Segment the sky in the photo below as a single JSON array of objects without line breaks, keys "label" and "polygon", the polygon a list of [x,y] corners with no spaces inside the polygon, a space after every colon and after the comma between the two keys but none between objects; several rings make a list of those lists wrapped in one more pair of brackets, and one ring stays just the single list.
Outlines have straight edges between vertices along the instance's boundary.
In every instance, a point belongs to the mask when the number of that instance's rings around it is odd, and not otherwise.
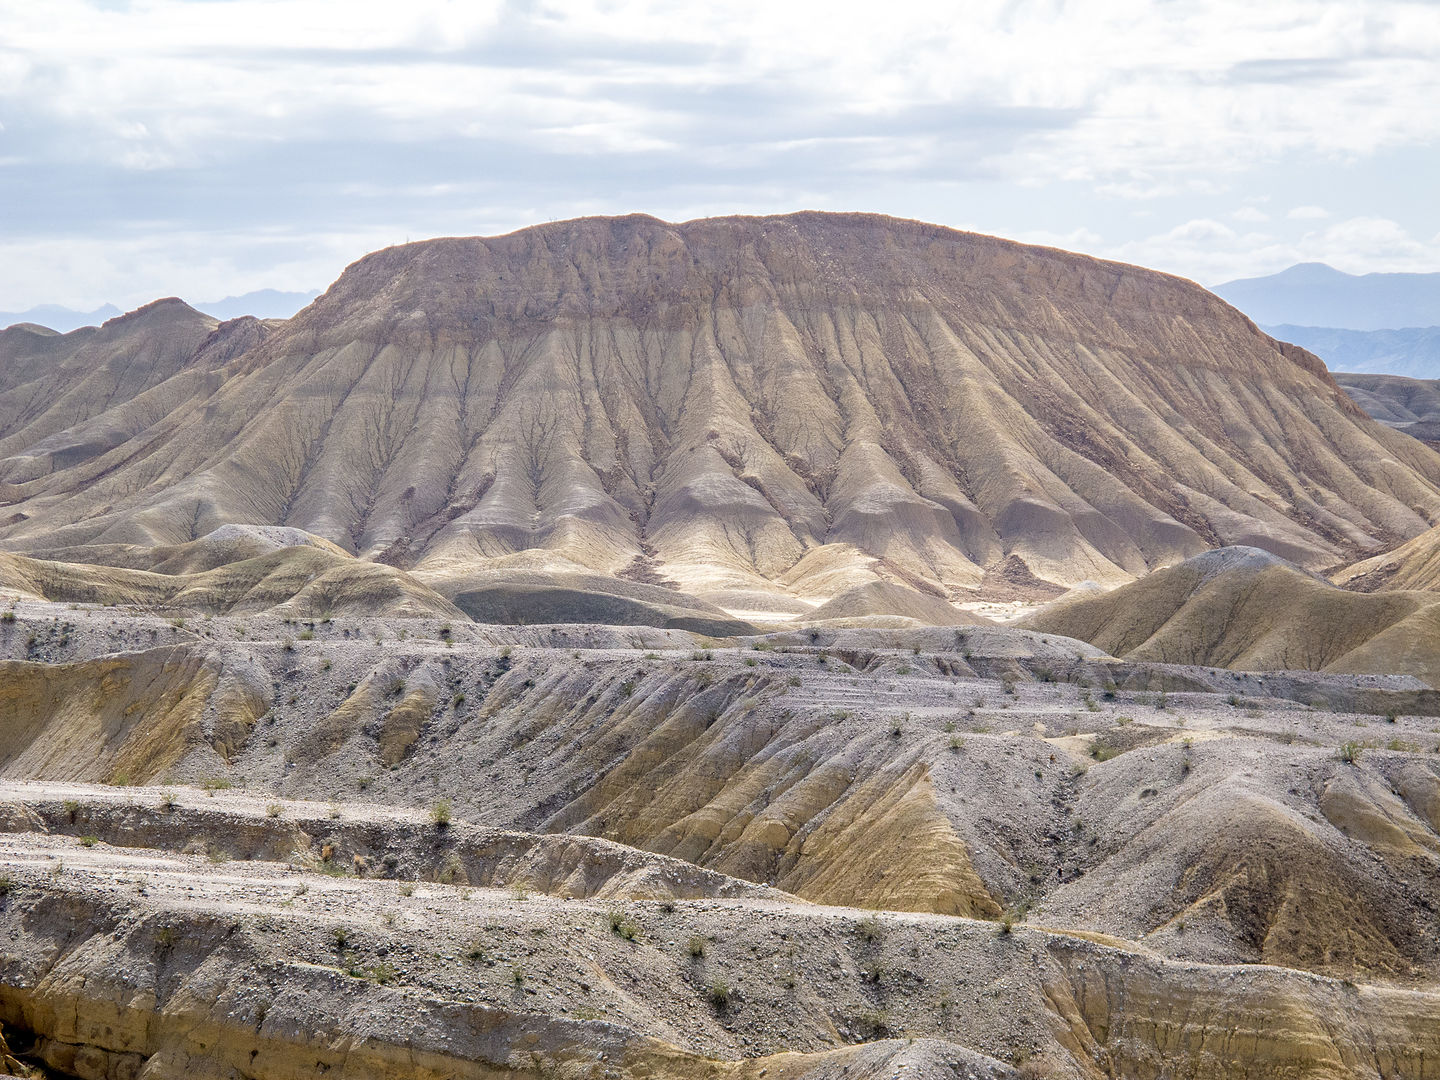
[{"label": "sky", "polygon": [[951,0],[947,3],[745,0],[703,5],[621,0],[385,0],[0,0],[0,311],[46,303],[132,307],[164,294],[204,300],[260,289],[324,289],[349,262],[376,248],[435,236],[492,234],[566,217],[643,211],[668,220],[811,209],[879,211],[1139,263],[1212,284],[1319,260],[1351,273],[1440,269],[1440,0]]}]

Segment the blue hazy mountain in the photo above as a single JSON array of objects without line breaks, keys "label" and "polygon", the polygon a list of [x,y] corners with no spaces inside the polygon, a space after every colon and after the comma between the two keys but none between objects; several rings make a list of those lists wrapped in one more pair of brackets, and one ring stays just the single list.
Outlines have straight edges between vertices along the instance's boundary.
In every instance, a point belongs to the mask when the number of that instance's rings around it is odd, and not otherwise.
[{"label": "blue hazy mountain", "polygon": [[[192,307],[222,321],[246,315],[262,318],[289,318],[319,295],[317,290],[302,292],[288,292],[266,289],[214,301],[193,303]],[[62,333],[86,326],[98,325],[121,314],[121,310],[112,304],[107,304],[92,311],[84,312],[56,305],[41,305],[22,312],[0,312],[0,329],[19,323],[34,323]]]},{"label": "blue hazy mountain", "polygon": [[1332,371],[1399,375],[1420,379],[1440,379],[1440,326],[1362,331],[1339,328],[1283,325],[1262,325],[1263,330],[1274,337],[1301,346],[1321,358]]},{"label": "blue hazy mountain", "polygon": [[1352,276],[1322,263],[1303,263],[1266,277],[1240,279],[1215,286],[1212,291],[1245,313],[1258,324],[1340,328],[1361,331],[1440,326],[1440,273],[1376,273]]},{"label": "blue hazy mountain", "polygon": [[89,312],[83,312],[56,305],[41,305],[22,312],[0,312],[0,328],[20,323],[33,323],[63,333],[85,326],[97,325],[122,313],[116,306],[108,304]]},{"label": "blue hazy mountain", "polygon": [[320,295],[317,289],[304,292],[284,292],[271,289],[265,289],[211,302],[200,302],[193,305],[196,309],[219,319],[225,320],[247,315],[263,318],[289,318]]}]

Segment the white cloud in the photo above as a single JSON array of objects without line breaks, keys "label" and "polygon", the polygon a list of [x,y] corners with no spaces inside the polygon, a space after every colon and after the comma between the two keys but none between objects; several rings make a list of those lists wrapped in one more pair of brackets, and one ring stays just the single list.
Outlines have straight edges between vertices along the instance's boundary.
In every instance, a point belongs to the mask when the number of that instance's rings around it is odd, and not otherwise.
[{"label": "white cloud", "polygon": [[1286,218],[1293,220],[1318,220],[1330,217],[1330,212],[1321,207],[1312,205],[1294,207],[1287,213]]},{"label": "white cloud", "polygon": [[[888,209],[1016,232],[1121,253],[1203,277],[1260,271],[1292,252],[1370,265],[1387,256],[1418,266],[1437,244],[1406,245],[1373,224],[1395,209],[1330,205],[1346,220],[1316,234],[1292,234],[1322,219],[1300,206],[1272,225],[1252,178],[1263,172],[1343,166],[1394,150],[1440,146],[1440,6],[1423,0],[1086,0],[975,0],[943,7],[927,0],[891,0],[882,12],[858,0],[741,0],[716,6],[642,0],[569,0],[557,4],[456,0],[134,0],[122,6],[92,0],[0,0],[0,165],[0,222],[0,257],[32,251],[41,269],[0,267],[0,304],[118,298],[206,274],[232,293],[248,288],[266,252],[275,253],[274,286],[322,286],[341,250],[368,237],[518,224],[571,212],[707,213],[820,206]],[[174,219],[138,241],[125,225],[174,205]],[[290,245],[285,256],[238,219],[242,205]],[[973,193],[1034,208],[984,215]],[[1330,199],[1288,184],[1290,200]],[[76,189],[55,194],[57,176]]]},{"label": "white cloud", "polygon": [[1427,243],[1415,239],[1397,222],[1381,218],[1356,217],[1335,223],[1326,228],[1294,238],[1267,232],[1238,232],[1219,222],[1199,218],[1147,238],[1089,250],[1104,256],[1172,272],[1209,284],[1275,272],[1300,262],[1323,262],[1349,273],[1409,271],[1416,272],[1440,271],[1440,236]]}]

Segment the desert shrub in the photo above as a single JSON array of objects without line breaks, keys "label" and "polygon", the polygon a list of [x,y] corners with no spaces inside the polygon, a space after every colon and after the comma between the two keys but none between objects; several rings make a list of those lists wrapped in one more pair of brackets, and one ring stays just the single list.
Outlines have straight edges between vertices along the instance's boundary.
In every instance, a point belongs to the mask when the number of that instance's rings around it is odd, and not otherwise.
[{"label": "desert shrub", "polygon": [[267,804],[266,811],[267,818],[278,818],[283,814],[284,808],[282,804],[277,803]]},{"label": "desert shrub", "polygon": [[707,988],[707,996],[711,1004],[718,1010],[722,1011],[727,1008],[731,1000],[732,992],[727,982],[718,979],[711,982]]},{"label": "desert shrub", "polygon": [[620,910],[613,910],[608,913],[609,928],[612,932],[623,939],[629,941],[635,941],[639,934],[639,925]]},{"label": "desert shrub", "polygon": [[1347,741],[1340,746],[1339,751],[1339,756],[1342,761],[1348,764],[1354,764],[1360,756],[1362,751],[1362,745],[1353,741]]},{"label": "desert shrub", "polygon": [[706,951],[706,939],[700,935],[692,935],[687,942],[687,951],[690,956],[694,958],[699,958],[704,956]]},{"label": "desert shrub", "polygon": [[434,804],[430,811],[430,821],[438,828],[447,827],[452,821],[452,809],[449,800],[441,799]]}]

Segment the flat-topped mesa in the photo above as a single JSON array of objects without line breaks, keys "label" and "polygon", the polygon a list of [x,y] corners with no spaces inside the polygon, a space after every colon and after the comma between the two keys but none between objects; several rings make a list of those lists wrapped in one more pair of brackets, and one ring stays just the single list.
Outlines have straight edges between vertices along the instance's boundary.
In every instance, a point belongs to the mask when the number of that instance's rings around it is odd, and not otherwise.
[{"label": "flat-topped mesa", "polygon": [[412,570],[449,599],[475,587],[476,572],[594,573],[672,584],[703,601],[747,593],[755,610],[783,610],[780,599],[817,604],[878,579],[954,601],[992,583],[1119,583],[1221,544],[1251,544],[1316,569],[1417,534],[1440,518],[1440,455],[1365,418],[1309,353],[1273,341],[1235,310],[1191,282],[1134,267],[878,215],[803,213],[779,217],[709,219],[674,225],[641,215],[560,222],[494,238],[444,239],[383,250],[354,263],[313,305],[233,357],[215,379],[166,398],[166,412],[137,421],[130,401],[120,440],[86,437],[43,473],[8,427],[0,475],[10,507],[0,543],[36,554],[63,545],[187,543],[228,522],[300,527],[355,553]]}]

